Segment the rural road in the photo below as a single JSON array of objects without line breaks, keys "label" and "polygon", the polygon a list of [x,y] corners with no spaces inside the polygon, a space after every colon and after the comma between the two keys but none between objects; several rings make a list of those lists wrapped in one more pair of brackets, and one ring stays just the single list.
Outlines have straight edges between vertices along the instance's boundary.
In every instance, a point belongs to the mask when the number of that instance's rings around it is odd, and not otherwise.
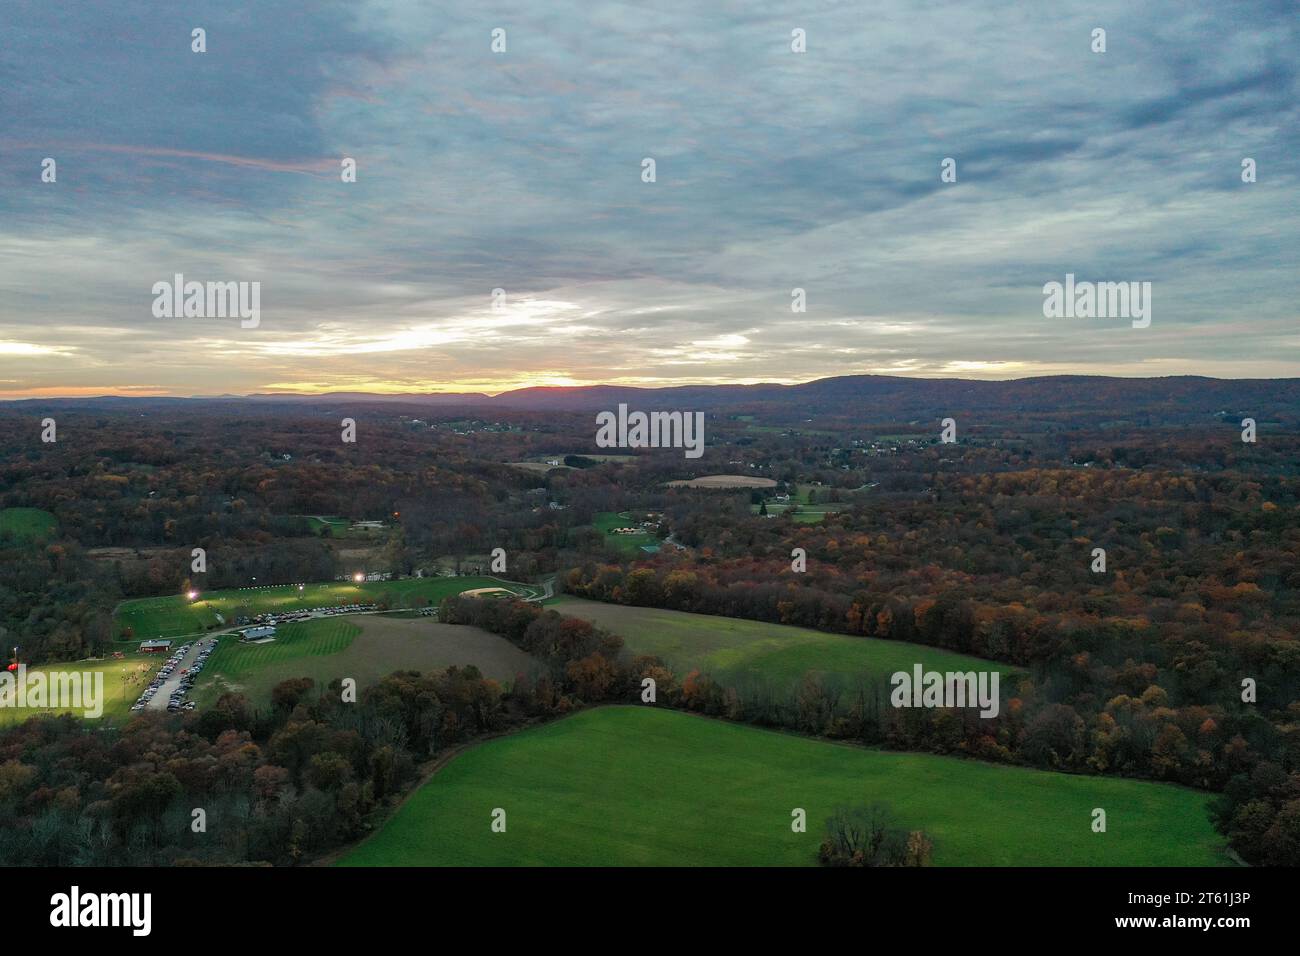
[{"label": "rural road", "polygon": [[167,706],[171,693],[177,689],[183,676],[182,669],[187,669],[193,665],[201,649],[200,641],[195,640],[188,651],[172,672],[171,676],[160,685],[156,693],[146,704],[145,710],[165,710]]}]

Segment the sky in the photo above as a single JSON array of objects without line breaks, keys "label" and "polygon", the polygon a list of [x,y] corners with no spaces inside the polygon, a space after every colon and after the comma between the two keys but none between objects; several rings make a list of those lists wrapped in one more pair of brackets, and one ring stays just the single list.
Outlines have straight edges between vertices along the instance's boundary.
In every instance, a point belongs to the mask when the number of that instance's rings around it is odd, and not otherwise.
[{"label": "sky", "polygon": [[[795,382],[848,373],[1004,379],[1047,374],[1300,376],[1300,13],[1292,0],[1050,3],[961,2],[526,2],[78,2],[6,0],[0,39],[0,398],[64,395],[213,395],[286,391],[491,392],[531,385]],[[1136,329],[1127,317],[1045,317],[1043,286],[1068,275],[1090,282],[1151,282],[1151,325]],[[260,283],[256,326],[233,317],[156,315],[154,286],[181,273],[186,281]],[[792,311],[793,289],[804,289],[806,312]],[[356,160],[355,183],[343,179],[343,159]],[[1255,182],[1243,182],[1243,159],[1255,160]],[[194,52],[193,29],[205,30],[206,52]],[[1105,29],[1105,52],[1094,52],[1094,29]],[[949,157],[957,180],[941,181]]]}]

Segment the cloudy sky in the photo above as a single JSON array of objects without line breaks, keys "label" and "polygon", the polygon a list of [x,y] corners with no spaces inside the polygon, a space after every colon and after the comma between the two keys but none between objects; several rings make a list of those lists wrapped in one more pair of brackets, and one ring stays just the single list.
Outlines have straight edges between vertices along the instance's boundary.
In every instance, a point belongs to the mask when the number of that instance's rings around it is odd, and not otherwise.
[{"label": "cloudy sky", "polygon": [[[1293,0],[1050,3],[803,2],[435,2],[259,3],[7,0],[0,37],[0,397],[121,393],[190,395],[288,390],[491,391],[532,384],[785,382],[856,373],[1002,378],[1061,373],[1300,376],[1300,16]],[[1043,285],[1069,273],[1081,280],[1152,282],[1152,325],[1136,330],[1127,319],[1044,318]],[[179,272],[188,280],[261,283],[261,320],[154,317],[152,287]],[[940,182],[943,158],[957,160],[957,182]],[[806,289],[807,313],[791,312],[793,288]],[[342,182],[342,158],[356,159],[357,182]],[[1258,182],[1242,183],[1244,157],[1256,160]],[[205,29],[207,53],[191,51],[193,28]],[[1106,53],[1091,52],[1095,27],[1106,29]],[[791,51],[792,30],[805,30],[807,53]],[[642,182],[642,159],[655,159],[656,182]],[[56,182],[41,181],[44,158],[56,160]],[[506,52],[491,51],[495,28],[505,30]],[[492,309],[492,289],[505,289],[505,309]]]}]

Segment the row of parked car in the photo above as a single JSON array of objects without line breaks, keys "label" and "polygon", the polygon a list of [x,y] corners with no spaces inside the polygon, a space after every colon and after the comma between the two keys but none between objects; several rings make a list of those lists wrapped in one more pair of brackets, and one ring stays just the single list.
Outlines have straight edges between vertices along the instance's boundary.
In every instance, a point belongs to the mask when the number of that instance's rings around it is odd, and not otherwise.
[{"label": "row of parked car", "polygon": [[[199,642],[200,650],[193,664],[180,670],[181,678],[178,687],[170,695],[166,709],[170,712],[195,709],[196,703],[184,699],[217,644],[215,637]],[[187,643],[174,652],[159,669],[151,682],[131,708],[135,712],[144,709],[174,672],[194,644]]]},{"label": "row of parked car", "polygon": [[327,615],[334,615],[378,610],[378,605],[371,603],[369,604],[356,604],[326,607],[316,609],[317,612]]},{"label": "row of parked car", "polygon": [[276,613],[263,613],[251,617],[241,616],[236,619],[237,626],[254,625],[259,626],[276,625],[309,619],[316,614],[334,615],[355,612],[378,610],[378,604],[352,604]]},{"label": "row of parked car", "polygon": [[244,626],[248,625],[259,626],[274,625],[307,619],[312,615],[307,611],[293,611],[280,613],[265,613],[256,615],[251,618],[244,616],[238,617],[236,621],[237,626]]}]

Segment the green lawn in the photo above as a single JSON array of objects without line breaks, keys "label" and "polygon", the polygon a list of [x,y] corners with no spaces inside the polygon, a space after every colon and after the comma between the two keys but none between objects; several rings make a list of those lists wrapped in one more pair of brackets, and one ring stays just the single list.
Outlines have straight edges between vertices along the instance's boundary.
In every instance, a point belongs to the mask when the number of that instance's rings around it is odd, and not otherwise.
[{"label": "green lawn", "polygon": [[[798,504],[798,510],[790,515],[791,520],[800,523],[820,523],[827,514],[832,514],[846,509],[850,506],[843,503]],[[790,504],[776,501],[766,501],[767,512],[772,515],[781,515],[790,510]],[[751,512],[756,515],[760,513],[760,506],[751,504]]]},{"label": "green lawn", "polygon": [[[167,656],[163,654],[152,655],[131,653],[122,660],[110,659],[42,665],[28,668],[29,673],[58,671],[67,672],[74,671],[89,675],[103,673],[103,713],[100,719],[107,721],[120,721],[130,715],[129,709],[148,684],[154,672]],[[52,714],[66,712],[84,716],[86,708],[43,708],[0,706],[0,727],[18,723],[38,714]]]},{"label": "green lawn", "polygon": [[337,539],[344,538],[371,539],[379,538],[387,533],[387,529],[353,529],[353,520],[331,516],[302,516],[308,523],[313,533],[317,535],[322,535],[328,527],[331,538]]},{"label": "green lawn", "polygon": [[341,537],[345,535],[350,527],[351,523],[348,519],[333,517],[304,516],[315,535],[322,535],[328,527],[332,537]]},{"label": "green lawn", "polygon": [[10,534],[16,539],[28,541],[53,536],[57,528],[57,519],[50,512],[34,508],[17,507],[0,509],[0,538]]},{"label": "green lawn", "polygon": [[[790,516],[791,520],[800,523],[820,523],[826,515],[848,510],[852,505],[847,502],[834,502],[823,500],[831,495],[831,488],[806,484],[798,484],[793,489],[790,502],[779,502],[770,498],[766,500],[767,512],[772,515],[783,515],[797,504],[797,510]],[[760,509],[758,505],[751,505],[751,513],[758,514]],[[815,502],[810,501],[815,494],[819,500]]]},{"label": "green lawn", "polygon": [[634,526],[630,513],[601,512],[594,516],[592,526],[605,534],[606,545],[624,555],[646,555],[642,548],[646,546],[657,546],[661,543],[655,535],[642,531],[635,534],[619,535],[610,533],[614,528]]},{"label": "green lawn", "polygon": [[[825,822],[837,806],[883,801],[891,806],[900,826],[925,830],[933,841],[936,866],[1228,866],[1206,814],[1207,794],[1166,784],[1058,774],[938,756],[871,751],[705,719],[651,707],[613,707],[594,710],[477,746],[456,757],[410,798],[375,836],[342,856],[340,866],[504,865],[814,865]],[[1107,812],[1107,833],[1092,833],[1092,810],[1099,806]],[[807,810],[807,833],[791,832],[792,809]],[[507,832],[490,831],[493,809],[506,810]]]},{"label": "green lawn", "polygon": [[123,601],[115,615],[114,632],[120,639],[126,626],[133,630],[131,640],[182,636],[221,626],[216,614],[222,615],[227,626],[233,626],[237,617],[350,603],[365,603],[377,600],[385,594],[391,594],[397,605],[428,603],[436,604],[444,597],[475,588],[499,586],[522,592],[535,590],[484,576],[414,578],[361,584],[341,582],[307,584],[302,591],[293,585],[200,592],[200,596],[194,603],[181,595]]},{"label": "green lawn", "polygon": [[220,673],[234,680],[242,680],[271,665],[292,661],[297,662],[304,658],[337,654],[347,649],[361,630],[359,626],[343,617],[329,617],[278,625],[275,640],[267,643],[243,643],[235,636],[222,638],[208,660],[199,683],[205,683],[210,676]]},{"label": "green lawn", "polygon": [[196,683],[192,696],[201,706],[211,703],[225,690],[238,690],[255,703],[263,705],[269,703],[269,690],[282,680],[292,677],[317,676],[312,659],[336,655],[347,649],[361,630],[358,625],[342,617],[320,618],[277,626],[276,640],[268,643],[244,644],[235,636],[221,637]]},{"label": "green lawn", "polygon": [[564,595],[552,605],[560,613],[587,619],[623,637],[631,653],[658,655],[680,675],[695,667],[718,678],[757,678],[779,684],[795,682],[810,670],[854,679],[860,676],[887,684],[890,675],[897,671],[909,671],[920,661],[928,670],[950,671],[997,670],[1003,674],[1002,690],[1012,689],[1004,676],[1015,671],[1011,666],[917,644],[827,633],[803,628],[669,610],[624,606],[584,600]]}]

